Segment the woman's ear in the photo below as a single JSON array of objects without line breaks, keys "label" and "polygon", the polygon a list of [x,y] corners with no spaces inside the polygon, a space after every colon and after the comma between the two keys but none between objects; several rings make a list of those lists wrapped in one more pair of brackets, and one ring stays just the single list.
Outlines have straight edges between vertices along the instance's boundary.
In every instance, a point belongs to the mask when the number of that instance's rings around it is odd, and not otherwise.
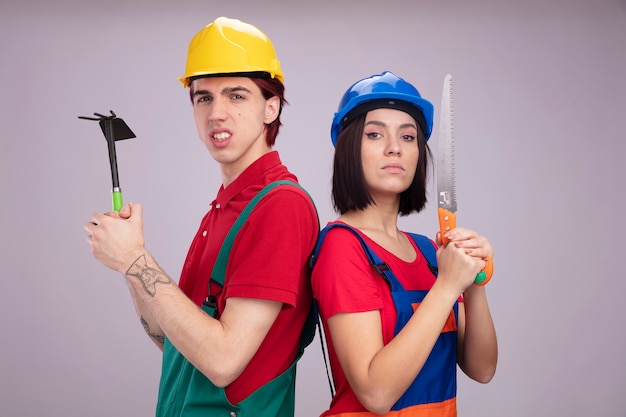
[{"label": "woman's ear", "polygon": [[266,124],[270,124],[276,120],[279,115],[280,111],[280,100],[278,96],[274,96],[266,100],[265,118],[264,123]]}]

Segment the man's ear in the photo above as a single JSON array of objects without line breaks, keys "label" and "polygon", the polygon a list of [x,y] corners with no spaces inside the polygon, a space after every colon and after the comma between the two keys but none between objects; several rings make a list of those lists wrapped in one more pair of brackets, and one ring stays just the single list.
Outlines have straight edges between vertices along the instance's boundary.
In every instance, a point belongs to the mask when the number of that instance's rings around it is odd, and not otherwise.
[{"label": "man's ear", "polygon": [[278,118],[280,111],[280,100],[278,96],[274,96],[266,100],[265,118],[264,123],[266,124],[270,124]]}]

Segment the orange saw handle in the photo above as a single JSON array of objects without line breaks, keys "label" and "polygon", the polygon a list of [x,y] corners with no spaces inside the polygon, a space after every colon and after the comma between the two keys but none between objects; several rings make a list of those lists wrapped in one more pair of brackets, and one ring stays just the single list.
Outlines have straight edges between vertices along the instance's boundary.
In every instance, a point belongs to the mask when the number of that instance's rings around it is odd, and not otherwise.
[{"label": "orange saw handle", "polygon": [[[445,233],[455,228],[456,228],[456,214],[448,210],[442,208],[438,208],[438,214],[440,229],[440,233],[442,244],[445,247],[449,243],[449,239],[445,238]],[[493,273],[493,262],[491,256],[488,259],[488,263],[486,267],[477,274],[474,283],[477,285],[482,286],[486,285],[491,278]]]}]

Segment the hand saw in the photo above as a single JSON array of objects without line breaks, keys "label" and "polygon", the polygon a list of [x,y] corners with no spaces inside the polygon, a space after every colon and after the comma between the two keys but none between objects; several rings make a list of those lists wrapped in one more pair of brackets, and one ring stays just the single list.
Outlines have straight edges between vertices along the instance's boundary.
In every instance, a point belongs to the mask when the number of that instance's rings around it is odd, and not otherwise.
[{"label": "hand saw", "polygon": [[[449,240],[445,238],[444,234],[448,231],[456,228],[457,197],[456,190],[455,155],[454,142],[454,119],[452,101],[452,76],[448,73],[444,80],[440,117],[438,146],[437,169],[438,213],[442,245],[444,246],[448,244]],[[475,280],[475,285],[485,285],[491,278],[493,271],[493,263],[491,257],[489,257],[487,266],[477,276]]]}]

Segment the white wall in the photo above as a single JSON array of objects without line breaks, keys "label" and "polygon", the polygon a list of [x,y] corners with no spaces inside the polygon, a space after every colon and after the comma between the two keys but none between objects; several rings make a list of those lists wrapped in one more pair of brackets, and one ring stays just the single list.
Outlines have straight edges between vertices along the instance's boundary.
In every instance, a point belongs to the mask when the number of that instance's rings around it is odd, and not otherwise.
[{"label": "white wall", "polygon": [[[288,101],[276,149],[317,201],[322,224],[334,218],[329,199],[332,150],[328,132],[332,115],[343,92],[356,79],[388,69],[414,83],[438,108],[443,77],[447,72],[454,74],[459,196],[459,224],[479,230],[494,242],[496,275],[487,288],[499,336],[501,358],[495,380],[483,386],[459,377],[460,416],[626,416],[626,340],[622,306],[626,287],[623,270],[624,186],[626,67],[626,4],[625,0],[431,1],[317,1],[304,4],[282,0],[221,2],[182,0],[166,5],[154,1],[40,1],[0,3],[0,164],[2,185],[0,211],[0,415],[8,417],[53,416],[147,416],[153,414],[161,359],[136,319],[124,280],[92,259],[82,227],[92,212],[110,210],[110,176],[105,141],[96,124],[76,117],[112,109],[130,125],[139,138],[117,143],[120,178],[125,200],[144,203],[146,244],[166,271],[177,277],[194,230],[220,184],[218,169],[196,137],[187,93],[175,80],[183,71],[187,45],[194,33],[221,14],[259,25],[273,40],[285,71]],[[317,340],[301,362],[298,376],[297,417],[318,416],[331,399]],[[422,215],[402,219],[402,227],[433,236],[437,227],[433,201]]]}]

